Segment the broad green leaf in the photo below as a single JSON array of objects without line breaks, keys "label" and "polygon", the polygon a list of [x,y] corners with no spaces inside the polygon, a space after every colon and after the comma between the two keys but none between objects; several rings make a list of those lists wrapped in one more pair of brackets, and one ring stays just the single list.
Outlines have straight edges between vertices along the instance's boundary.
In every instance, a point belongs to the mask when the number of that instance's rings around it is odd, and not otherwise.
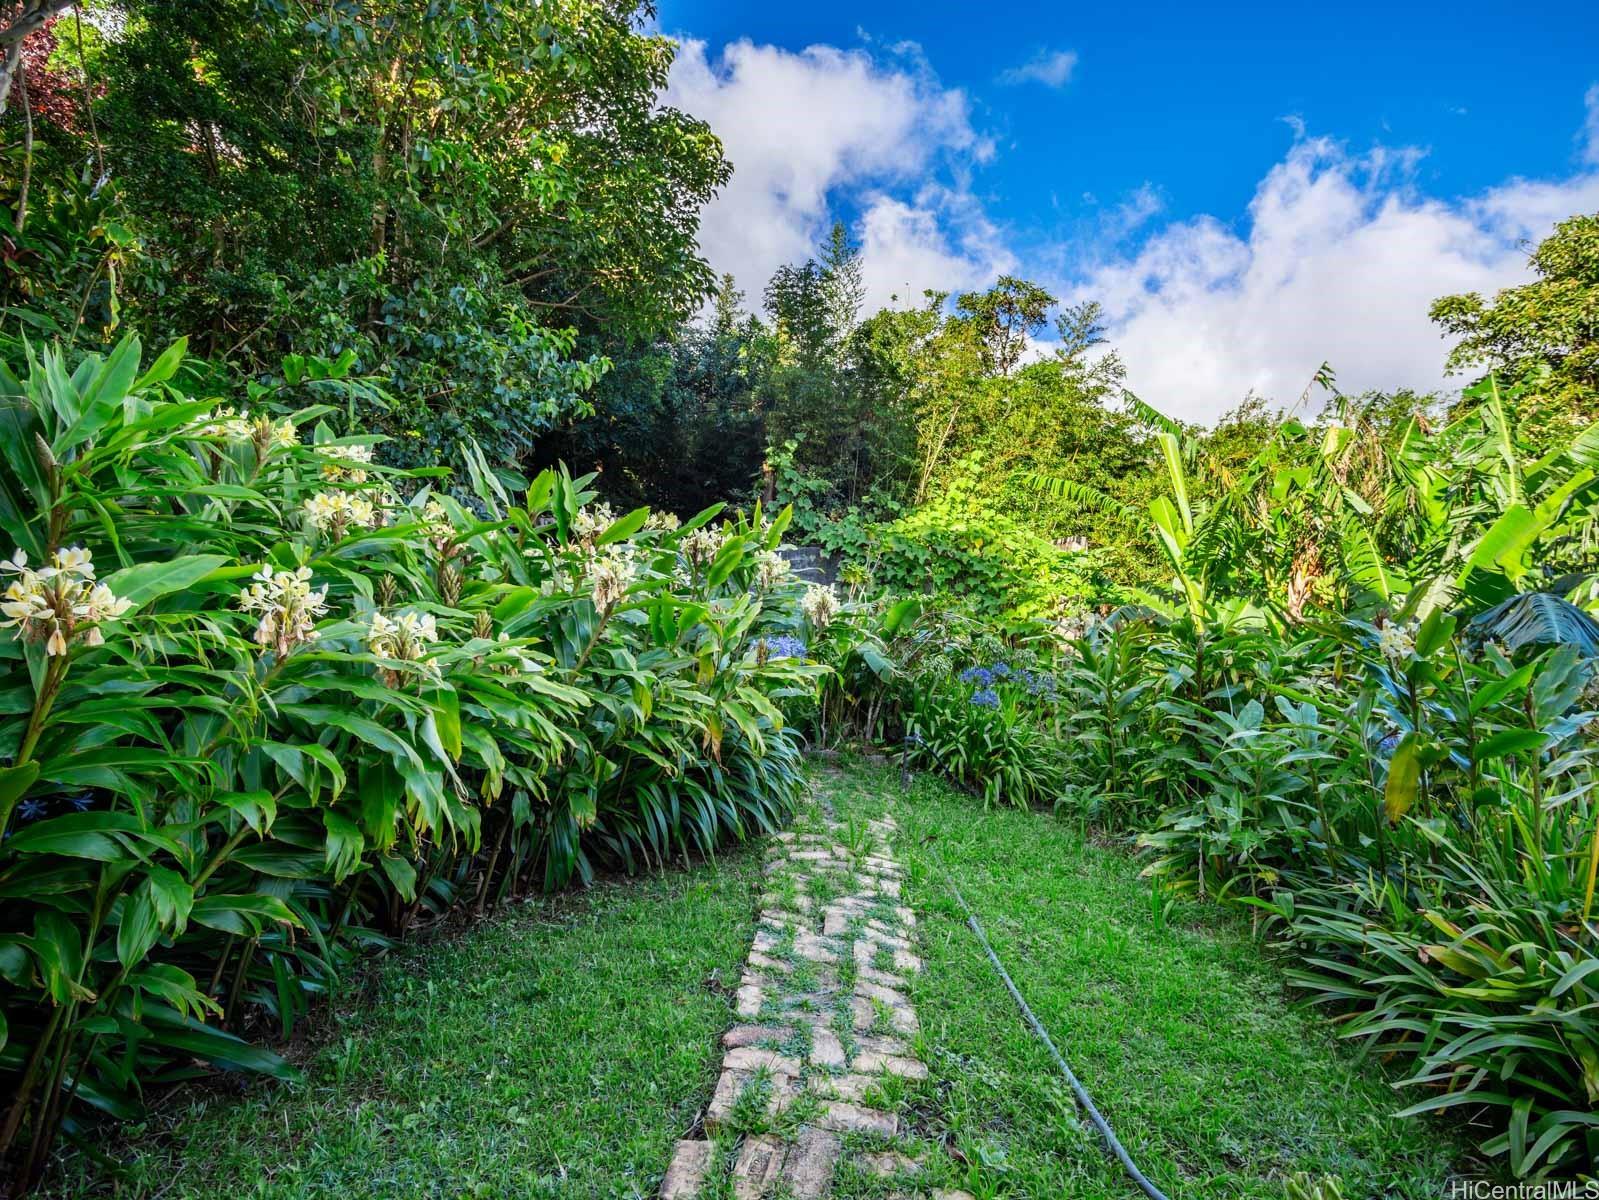
[{"label": "broad green leaf", "polygon": [[118,596],[131,602],[138,609],[163,596],[184,590],[198,583],[231,561],[226,555],[200,554],[159,562],[142,563],[117,571],[104,580],[105,585]]},{"label": "broad green leaf", "polygon": [[1475,757],[1478,762],[1485,762],[1493,759],[1540,750],[1548,741],[1547,735],[1541,731],[1521,728],[1502,730],[1477,744]]},{"label": "broad green leaf", "polygon": [[604,546],[627,539],[644,526],[650,514],[650,510],[646,505],[635,509],[612,522],[595,540],[596,546]]},{"label": "broad green leaf", "polygon": [[1385,815],[1390,822],[1397,822],[1414,804],[1418,795],[1420,775],[1420,762],[1413,734],[1405,734],[1391,759],[1384,791],[1384,803]]}]

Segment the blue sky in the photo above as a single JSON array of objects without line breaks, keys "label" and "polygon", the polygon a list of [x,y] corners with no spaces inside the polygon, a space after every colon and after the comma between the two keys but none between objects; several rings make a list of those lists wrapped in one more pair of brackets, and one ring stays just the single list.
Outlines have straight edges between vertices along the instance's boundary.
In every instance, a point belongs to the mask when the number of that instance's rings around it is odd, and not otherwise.
[{"label": "blue sky", "polygon": [[1599,12],[1590,5],[1336,6],[1289,16],[1282,7],[1114,5],[995,8],[992,22],[973,4],[751,6],[667,0],[658,13],[662,31],[684,39],[670,98],[722,132],[735,166],[735,182],[706,215],[702,245],[716,267],[734,272],[752,297],[776,262],[795,256],[837,215],[865,245],[873,300],[978,285],[1005,269],[1040,280],[1066,299],[1101,298],[1140,395],[1184,415],[1211,418],[1253,389],[1289,401],[1322,358],[1331,359],[1345,386],[1439,386],[1444,349],[1424,317],[1427,298],[1445,291],[1503,286],[1524,276],[1524,241],[1542,236],[1559,216],[1599,209]]}]

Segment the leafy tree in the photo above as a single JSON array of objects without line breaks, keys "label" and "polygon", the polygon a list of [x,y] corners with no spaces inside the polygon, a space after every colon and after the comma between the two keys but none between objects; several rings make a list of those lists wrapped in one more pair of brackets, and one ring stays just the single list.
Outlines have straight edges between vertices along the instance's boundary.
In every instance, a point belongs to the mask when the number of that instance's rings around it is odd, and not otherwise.
[{"label": "leafy tree", "polygon": [[957,299],[957,307],[962,319],[969,323],[982,348],[985,371],[993,375],[1008,375],[1018,366],[1030,339],[1037,337],[1047,324],[1049,310],[1057,303],[1054,296],[1031,282],[1007,275],[1000,277],[996,284],[985,292],[964,294]]},{"label": "leafy tree", "polygon": [[770,370],[775,347],[768,329],[743,310],[743,297],[729,276],[723,276],[707,318],[685,325],[670,340],[616,353],[614,366],[594,391],[595,414],[541,439],[533,457],[534,464],[580,463],[595,469],[610,500],[631,505],[643,503],[678,513],[694,513],[719,500],[749,497],[760,475],[767,442],[760,405],[762,382]]},{"label": "leafy tree", "polygon": [[59,130],[39,164],[60,179],[94,139],[144,253],[120,297],[127,318],[154,337],[188,334],[196,351],[267,378],[290,347],[334,358],[347,351],[392,397],[360,415],[395,437],[393,456],[406,464],[445,461],[463,433],[476,437],[499,462],[525,459],[537,437],[587,409],[610,352],[668,336],[708,293],[713,279],[696,249],[698,211],[730,170],[706,125],[659,103],[674,49],[669,39],[642,31],[651,11],[622,0],[335,0],[127,0],[124,23],[89,64],[103,87],[91,132]]},{"label": "leafy tree", "polygon": [[1446,332],[1460,337],[1448,360],[1451,371],[1490,370],[1512,380],[1528,376],[1536,382],[1523,396],[1520,423],[1539,447],[1549,447],[1599,417],[1599,214],[1575,216],[1561,223],[1532,253],[1531,264],[1538,277],[1534,282],[1500,290],[1491,302],[1475,292],[1444,297],[1433,304],[1430,315]]}]

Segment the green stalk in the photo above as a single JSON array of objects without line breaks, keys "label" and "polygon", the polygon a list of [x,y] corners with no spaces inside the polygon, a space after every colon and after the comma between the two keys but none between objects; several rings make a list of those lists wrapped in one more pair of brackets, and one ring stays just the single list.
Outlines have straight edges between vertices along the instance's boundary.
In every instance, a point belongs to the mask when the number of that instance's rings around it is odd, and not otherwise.
[{"label": "green stalk", "polygon": [[40,1071],[44,1063],[48,1047],[53,1041],[67,1010],[64,1006],[57,1006],[31,1053],[18,1086],[18,1090],[0,1130],[0,1161],[7,1154],[20,1129],[22,1119],[39,1078]]},{"label": "green stalk", "polygon": [[[1535,872],[1541,879],[1544,873],[1543,802],[1543,784],[1541,772],[1541,752],[1534,750],[1529,753],[1529,765],[1531,773],[1532,809],[1532,836],[1534,854],[1533,865]],[[1527,717],[1529,728],[1536,729],[1538,725],[1533,697],[1533,690],[1530,685],[1524,700],[1524,711]]]},{"label": "green stalk", "polygon": [[[32,756],[64,679],[69,665],[66,655],[47,657],[45,673],[13,764],[14,769],[32,761]],[[19,792],[0,805],[0,840],[4,839],[13,812],[24,793]]]},{"label": "green stalk", "polygon": [[1590,836],[1590,841],[1582,918],[1584,926],[1592,939],[1593,929],[1589,922],[1595,891],[1596,879],[1599,875],[1599,805],[1595,805],[1593,831]]}]

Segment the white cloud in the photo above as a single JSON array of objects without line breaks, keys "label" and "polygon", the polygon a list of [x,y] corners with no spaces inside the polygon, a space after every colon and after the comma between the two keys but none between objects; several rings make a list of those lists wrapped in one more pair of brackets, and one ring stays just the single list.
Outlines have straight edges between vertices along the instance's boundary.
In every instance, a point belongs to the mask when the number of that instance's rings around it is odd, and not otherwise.
[{"label": "white cloud", "polygon": [[973,198],[959,190],[929,186],[907,201],[884,193],[868,197],[859,226],[863,276],[868,296],[883,304],[893,303],[899,307],[920,302],[925,289],[952,292],[984,287],[999,275],[1015,271],[1017,263],[1000,230],[988,220],[981,207]]},{"label": "white cloud", "polygon": [[[965,92],[941,86],[913,44],[890,47],[885,57],[817,45],[795,52],[745,41],[729,44],[713,62],[703,41],[686,40],[679,49],[664,102],[706,120],[722,140],[734,168],[732,181],[701,215],[701,250],[717,271],[731,271],[753,301],[778,266],[812,256],[841,197],[865,203],[858,233],[865,246],[869,305],[886,304],[894,292],[916,299],[922,289],[981,278],[997,264],[997,238],[961,185],[972,167],[993,155],[992,143],[973,129]],[[952,219],[974,217],[971,228],[951,231]]]},{"label": "white cloud", "polygon": [[1408,386],[1422,391],[1451,386],[1442,369],[1447,347],[1426,313],[1440,295],[1466,291],[1490,292],[1527,278],[1527,248],[1567,215],[1599,209],[1599,172],[1586,172],[1556,183],[1514,179],[1477,197],[1448,201],[1422,197],[1410,186],[1417,153],[1380,149],[1357,156],[1327,139],[1300,139],[1258,186],[1242,233],[1207,215],[1171,225],[1149,237],[1135,253],[1101,263],[1073,288],[1077,297],[1101,299],[1111,319],[1111,340],[1128,364],[1130,388],[1153,405],[1185,419],[1211,421],[1252,391],[1292,405],[1322,361],[1331,361],[1343,391]]},{"label": "white cloud", "polygon": [[1018,85],[1026,83],[1037,83],[1050,88],[1060,89],[1070,80],[1078,61],[1078,54],[1068,50],[1051,51],[1041,50],[1025,64],[1005,70],[997,77],[1000,83],[1008,85]]},{"label": "white cloud", "polygon": [[1330,361],[1344,390],[1451,387],[1442,370],[1448,347],[1426,314],[1434,298],[1461,291],[1489,292],[1527,278],[1527,250],[1572,213],[1599,211],[1599,84],[1587,92],[1573,175],[1548,181],[1513,178],[1474,197],[1428,198],[1414,186],[1419,150],[1380,148],[1358,154],[1295,123],[1292,149],[1260,180],[1246,214],[1163,222],[1158,178],[1066,233],[1020,245],[987,211],[970,180],[995,147],[974,125],[967,94],[941,84],[914,43],[848,51],[817,45],[798,52],[740,41],[713,59],[702,41],[681,45],[665,100],[709,121],[735,166],[732,181],[702,215],[701,248],[717,271],[731,271],[755,304],[775,268],[813,255],[836,211],[853,212],[852,232],[862,245],[868,307],[916,303],[924,289],[955,291],[985,287],[1002,272],[1032,277],[1067,300],[1098,299],[1105,305],[1112,342],[1128,364],[1130,388],[1151,403],[1185,419],[1211,421],[1254,390],[1284,405],[1294,403],[1321,362]]}]

